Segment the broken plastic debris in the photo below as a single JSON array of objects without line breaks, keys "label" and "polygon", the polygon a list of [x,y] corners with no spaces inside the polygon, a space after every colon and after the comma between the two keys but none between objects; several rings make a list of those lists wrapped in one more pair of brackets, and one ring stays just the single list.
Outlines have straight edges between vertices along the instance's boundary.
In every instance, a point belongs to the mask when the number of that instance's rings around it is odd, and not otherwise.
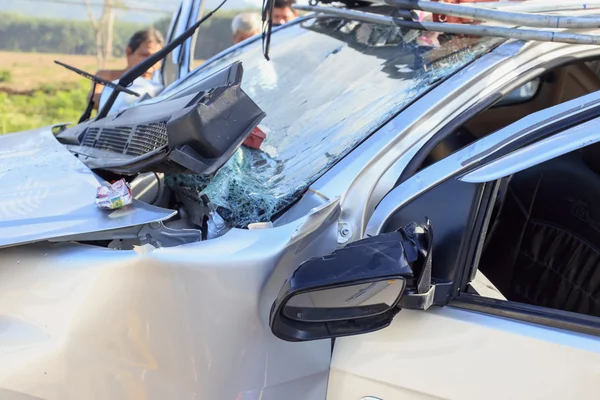
[{"label": "broken plastic debris", "polygon": [[255,127],[252,131],[250,135],[244,140],[243,145],[247,146],[254,149],[260,149],[261,144],[265,140],[266,136],[266,135],[259,127]]},{"label": "broken plastic debris", "polygon": [[132,203],[132,195],[130,187],[124,179],[121,179],[111,184],[105,182],[98,188],[96,198],[96,203],[99,208],[109,210],[115,210]]}]

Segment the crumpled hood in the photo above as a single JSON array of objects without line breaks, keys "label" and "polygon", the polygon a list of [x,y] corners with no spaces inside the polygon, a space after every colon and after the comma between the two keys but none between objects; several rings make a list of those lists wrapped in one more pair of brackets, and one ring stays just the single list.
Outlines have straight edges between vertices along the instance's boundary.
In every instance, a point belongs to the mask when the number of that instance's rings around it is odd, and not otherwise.
[{"label": "crumpled hood", "polygon": [[119,210],[111,211],[100,210],[95,203],[96,190],[101,185],[95,174],[55,139],[51,126],[39,129],[0,136],[0,248],[20,244],[100,231],[119,229],[167,219],[175,214],[175,211],[159,208],[137,201],[130,206]]}]

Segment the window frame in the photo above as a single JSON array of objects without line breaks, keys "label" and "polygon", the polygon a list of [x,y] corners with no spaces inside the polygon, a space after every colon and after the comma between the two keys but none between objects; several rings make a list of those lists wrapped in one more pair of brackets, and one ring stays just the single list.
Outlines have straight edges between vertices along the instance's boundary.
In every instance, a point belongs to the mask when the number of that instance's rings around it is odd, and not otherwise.
[{"label": "window frame", "polygon": [[[160,79],[165,88],[186,77],[191,70],[193,56],[191,53],[196,41],[199,31],[196,31],[193,35],[172,51],[163,61],[160,70]],[[166,39],[168,43],[181,34],[199,20],[204,8],[204,0],[182,0],[177,10],[173,13]],[[171,80],[169,83],[167,79]]]},{"label": "window frame", "polygon": [[[456,274],[456,279],[453,283],[448,306],[529,323],[600,337],[600,317],[593,316],[506,300],[495,299],[467,292],[478,269],[479,261],[489,225],[501,179],[479,184],[483,186],[478,195],[474,199],[470,207],[471,211],[468,224],[463,233],[457,259]],[[411,203],[419,201],[424,194],[446,183],[450,180],[457,180],[468,172],[463,171],[441,181],[426,191],[414,197],[399,208],[398,212]],[[435,221],[432,222],[435,230]]]},{"label": "window frame", "polygon": [[506,300],[494,299],[467,292],[473,277],[479,266],[479,257],[486,236],[495,199],[500,180],[488,182],[489,191],[493,193],[482,206],[477,213],[470,230],[471,234],[470,240],[465,241],[465,252],[474,256],[470,259],[465,259],[462,265],[456,269],[464,271],[459,285],[458,295],[449,302],[448,306],[479,312],[487,314],[580,333],[600,336],[600,317],[593,316]]},{"label": "window frame", "polygon": [[[184,9],[183,11],[184,4],[182,1],[173,15],[166,38],[166,42],[169,43],[173,40],[179,24],[181,19],[184,14]],[[173,55],[172,51],[168,56],[163,59],[160,70],[160,82],[166,87],[170,85],[166,81],[167,77],[168,69],[173,67],[172,59]]]},{"label": "window frame", "polygon": [[[426,159],[439,143],[451,136],[457,129],[479,114],[493,108],[504,97],[528,82],[537,78],[541,78],[549,72],[569,65],[575,63],[583,63],[596,60],[600,62],[600,52],[596,49],[591,50],[586,50],[552,59],[531,66],[529,70],[521,74],[518,78],[511,81],[494,93],[481,99],[465,111],[449,122],[431,137],[423,145],[414,155],[403,170],[396,183],[396,186],[402,183],[418,172],[419,167],[423,164]],[[542,83],[538,89],[538,93],[540,92],[544,83],[542,78]]]},{"label": "window frame", "polygon": [[[501,179],[483,183],[485,186],[478,201],[471,204],[473,214],[468,228],[464,231],[456,267],[457,275],[452,286],[454,290],[449,293],[448,306],[545,326],[600,337],[600,317],[593,316],[510,301],[489,298],[467,292],[469,282],[474,278],[481,253],[481,247],[486,234],[498,188]],[[547,124],[538,125],[531,133],[499,149],[488,149],[487,155],[482,155],[480,160],[466,169],[453,172],[424,189],[411,193],[414,188],[398,189],[398,187],[407,184],[414,174],[410,174],[403,179],[403,173],[392,191],[397,195],[410,195],[406,197],[399,196],[401,204],[390,214],[382,219],[382,215],[373,215],[375,223],[367,229],[367,234],[376,234],[376,225],[382,225],[408,204],[419,200],[423,194],[452,179],[456,180],[481,166],[522,148],[595,118],[600,118],[600,114],[592,116],[587,111],[598,112],[591,109],[581,113],[569,113]],[[488,108],[498,99],[497,92],[483,99],[451,121],[434,136],[447,134]],[[502,89],[507,92],[527,81],[542,75],[548,71],[540,72],[540,64],[535,70],[522,76]],[[568,60],[562,59],[554,59],[541,66],[552,70],[572,63],[572,58]],[[584,62],[600,57],[596,53],[594,56],[580,57],[577,62]],[[425,169],[434,168],[452,156],[431,165]],[[418,152],[412,158],[417,158]],[[383,206],[389,208],[389,204]]]},{"label": "window frame", "polygon": [[[468,292],[470,284],[479,268],[480,257],[487,234],[498,189],[503,178],[485,183],[484,196],[485,200],[476,210],[476,214],[469,229],[465,230],[465,235],[471,235],[468,239],[463,241],[465,248],[462,252],[468,255],[456,269],[463,272],[458,285],[459,289],[456,296],[452,298],[448,305],[454,307],[487,314],[574,332],[596,336],[600,337],[600,317],[594,316],[507,300],[495,299]],[[527,145],[513,149],[517,150]],[[456,179],[459,177],[455,176],[450,179]]]}]

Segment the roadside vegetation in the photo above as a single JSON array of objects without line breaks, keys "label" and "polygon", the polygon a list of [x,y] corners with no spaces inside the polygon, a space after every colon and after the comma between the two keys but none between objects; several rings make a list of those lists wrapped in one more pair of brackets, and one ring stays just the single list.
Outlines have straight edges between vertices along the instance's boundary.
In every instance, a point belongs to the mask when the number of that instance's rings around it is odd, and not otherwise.
[{"label": "roadside vegetation", "polygon": [[[71,55],[39,53],[0,52],[0,134],[35,128],[46,125],[63,122],[76,122],[80,114],[85,109],[87,94],[91,87],[91,83],[78,75],[54,64],[53,60],[57,59],[82,69],[94,72],[96,68],[94,56]],[[107,68],[123,68],[123,60],[112,60],[107,64]]]},{"label": "roadside vegetation", "polygon": [[[0,134],[36,128],[41,126],[64,122],[76,122],[86,106],[86,101],[91,85],[89,81],[53,63],[53,60],[58,59],[82,69],[90,71],[95,71],[95,56],[86,56],[34,53],[24,53],[0,52]],[[107,68],[122,68],[124,62],[120,59],[112,59],[107,64]],[[203,60],[196,60],[195,65],[200,65]]]},{"label": "roadside vegetation", "polygon": [[3,69],[0,69],[0,83],[10,83],[12,80],[12,75],[11,71]]},{"label": "roadside vegetation", "polygon": [[90,87],[87,81],[83,80],[78,82],[65,85],[46,85],[28,94],[13,94],[5,92],[0,92],[0,134],[31,129],[60,122],[76,122],[86,105],[86,97]]},{"label": "roadside vegetation", "polygon": [[[88,55],[96,55],[96,44],[94,34],[89,21],[79,21],[44,18],[32,18],[14,14],[0,13],[0,51],[16,52],[49,53]],[[235,15],[242,11],[220,11],[199,27],[199,38],[196,44],[195,59],[206,59],[231,45],[231,22]],[[114,25],[114,32],[112,53],[116,58],[124,55],[128,40],[135,31],[145,28],[146,25],[116,21]],[[166,36],[171,18],[164,18],[156,21],[153,25]]]},{"label": "roadside vegetation", "polygon": [[[58,60],[93,73],[98,69],[95,54],[95,43],[92,29],[87,21],[78,21],[30,18],[17,15],[0,13],[0,97],[0,134],[36,128],[41,126],[64,122],[76,122],[85,108],[87,95],[91,86],[90,82],[71,72],[57,65],[53,61]],[[236,12],[228,12],[214,17],[203,27],[196,49],[196,64],[231,45],[230,23]],[[128,40],[132,33],[145,25],[116,22],[115,29],[113,59],[107,60],[105,68],[124,68],[123,54]],[[154,25],[163,32],[167,30],[170,19],[158,20]]]}]

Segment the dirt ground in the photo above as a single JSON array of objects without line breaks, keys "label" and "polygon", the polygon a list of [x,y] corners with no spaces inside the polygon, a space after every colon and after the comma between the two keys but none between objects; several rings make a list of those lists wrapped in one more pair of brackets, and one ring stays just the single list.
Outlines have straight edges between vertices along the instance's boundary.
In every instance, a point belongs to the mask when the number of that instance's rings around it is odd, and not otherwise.
[{"label": "dirt ground", "polygon": [[[78,75],[58,65],[54,64],[53,60],[58,60],[91,73],[97,72],[97,65],[95,56],[70,55],[61,54],[39,53],[28,53],[0,51],[0,71],[7,70],[11,72],[11,77],[10,82],[0,82],[0,90],[15,93],[26,93],[44,86],[49,85],[54,86],[76,82],[82,78]],[[112,59],[107,62],[105,68],[111,68],[120,69],[125,67],[125,59]],[[196,67],[203,62],[199,60],[194,63]]]},{"label": "dirt ground", "polygon": [[[45,85],[54,85],[66,84],[79,81],[81,77],[75,73],[68,70],[58,65],[54,64],[53,60],[58,60],[89,72],[94,73],[97,69],[96,58],[92,56],[71,55],[42,53],[32,53],[6,52],[2,51],[0,54],[0,70],[8,70],[11,74],[11,78],[10,82],[0,82],[0,87],[6,91],[25,92],[39,88]],[[124,68],[124,60],[110,60],[105,67],[110,68]]]}]

